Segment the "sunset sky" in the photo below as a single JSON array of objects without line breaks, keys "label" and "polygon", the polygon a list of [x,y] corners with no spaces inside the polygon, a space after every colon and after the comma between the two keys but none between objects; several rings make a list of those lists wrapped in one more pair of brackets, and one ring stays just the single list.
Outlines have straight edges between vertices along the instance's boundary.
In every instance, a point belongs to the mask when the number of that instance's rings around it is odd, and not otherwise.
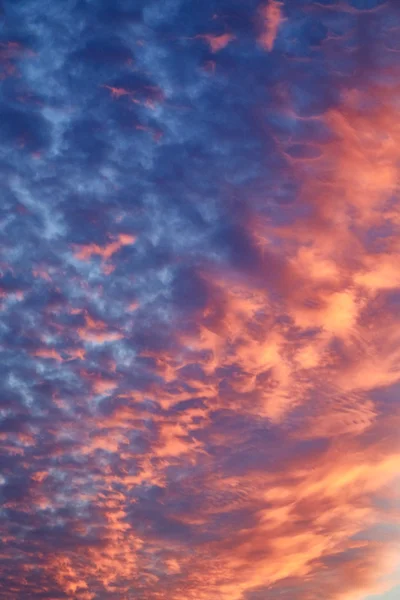
[{"label": "sunset sky", "polygon": [[0,0],[0,154],[1,158],[0,245],[0,600],[400,600],[400,219],[399,186],[400,149],[400,1],[391,0]]}]

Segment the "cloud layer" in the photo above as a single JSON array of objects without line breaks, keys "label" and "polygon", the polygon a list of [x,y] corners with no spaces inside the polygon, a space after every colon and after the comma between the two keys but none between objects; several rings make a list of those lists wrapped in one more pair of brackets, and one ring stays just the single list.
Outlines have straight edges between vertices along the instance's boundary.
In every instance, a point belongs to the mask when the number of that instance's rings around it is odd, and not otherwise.
[{"label": "cloud layer", "polygon": [[358,600],[393,587],[399,560],[399,466],[400,300],[398,169],[400,158],[399,9],[391,0],[221,2],[86,0],[57,3],[5,0],[1,3],[0,72],[1,242],[0,255],[1,364],[0,393],[0,498],[1,522],[0,599],[103,600]]}]

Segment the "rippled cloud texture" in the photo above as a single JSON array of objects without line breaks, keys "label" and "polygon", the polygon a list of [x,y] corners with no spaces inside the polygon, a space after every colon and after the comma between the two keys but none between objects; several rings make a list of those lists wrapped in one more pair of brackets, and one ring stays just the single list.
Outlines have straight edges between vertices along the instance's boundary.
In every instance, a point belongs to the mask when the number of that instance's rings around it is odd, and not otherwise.
[{"label": "rippled cloud texture", "polygon": [[6,600],[354,600],[382,594],[399,583],[400,206],[398,200],[400,152],[400,9],[397,0],[285,1],[233,0],[3,0],[1,7],[0,69],[1,239],[0,483],[1,521],[0,598]]}]

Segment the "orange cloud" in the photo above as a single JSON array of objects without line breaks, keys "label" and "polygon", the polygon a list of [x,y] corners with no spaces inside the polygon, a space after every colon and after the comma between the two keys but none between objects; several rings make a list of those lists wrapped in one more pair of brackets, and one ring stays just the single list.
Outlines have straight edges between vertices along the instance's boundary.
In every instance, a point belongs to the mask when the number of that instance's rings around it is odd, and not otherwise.
[{"label": "orange cloud", "polygon": [[33,356],[40,357],[38,358],[53,359],[62,362],[63,360],[62,356],[54,349],[48,348],[42,348],[33,352]]},{"label": "orange cloud", "polygon": [[[103,261],[107,261],[124,246],[134,244],[136,240],[136,237],[128,234],[119,234],[115,241],[111,242],[105,246],[101,246],[97,244],[92,244],[76,246],[74,254],[77,259],[85,262],[89,261],[93,255],[97,255],[101,257]],[[107,270],[108,265],[104,266]]]},{"label": "orange cloud", "polygon": [[107,85],[105,85],[101,86],[107,89],[111,92],[112,97],[117,98],[119,98],[125,95],[130,95],[133,93],[123,88],[120,88]]},{"label": "orange cloud", "polygon": [[261,46],[268,51],[272,51],[275,41],[277,37],[279,28],[285,20],[282,13],[282,9],[283,3],[273,0],[269,0],[267,4],[260,10],[260,15],[262,32],[259,36],[258,41]]},{"label": "orange cloud", "polygon": [[122,333],[115,331],[107,331],[108,327],[106,323],[100,320],[93,319],[86,312],[85,317],[86,322],[85,327],[80,327],[77,331],[80,338],[85,342],[100,344],[107,342],[116,341],[124,338]]},{"label": "orange cloud", "polygon": [[215,53],[223,49],[231,42],[236,38],[233,34],[226,33],[218,36],[210,35],[212,34],[204,34],[197,37],[205,40],[209,45],[212,52]]}]

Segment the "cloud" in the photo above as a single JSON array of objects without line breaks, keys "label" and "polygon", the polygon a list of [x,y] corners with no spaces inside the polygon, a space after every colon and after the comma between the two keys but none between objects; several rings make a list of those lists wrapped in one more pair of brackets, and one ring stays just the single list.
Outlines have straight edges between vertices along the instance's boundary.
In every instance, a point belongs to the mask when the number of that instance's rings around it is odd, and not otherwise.
[{"label": "cloud", "polygon": [[258,40],[260,45],[268,51],[272,51],[278,32],[280,25],[285,21],[282,12],[283,3],[274,0],[270,0],[267,4],[260,9],[260,19],[263,21],[262,26],[262,32],[260,35]]},{"label": "cloud", "polygon": [[2,2],[9,37],[0,39],[2,196],[0,211],[0,325],[2,358],[0,368],[0,495],[2,509],[0,599],[43,598],[84,600],[141,598],[165,600],[356,599],[389,588],[398,559],[399,368],[398,171],[399,156],[398,71],[393,36],[400,17],[391,3],[289,3],[224,0],[218,3],[136,2],[134,10],[123,0],[59,4]]}]

